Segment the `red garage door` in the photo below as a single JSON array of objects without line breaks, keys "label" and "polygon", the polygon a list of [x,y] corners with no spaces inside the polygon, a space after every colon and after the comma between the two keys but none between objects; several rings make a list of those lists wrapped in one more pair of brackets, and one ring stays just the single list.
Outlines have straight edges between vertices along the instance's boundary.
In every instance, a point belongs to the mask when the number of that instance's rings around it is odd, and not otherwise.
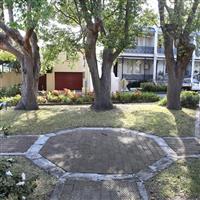
[{"label": "red garage door", "polygon": [[73,90],[82,90],[83,82],[83,73],[69,72],[56,72],[55,75],[55,89],[58,90],[63,90],[65,88]]}]

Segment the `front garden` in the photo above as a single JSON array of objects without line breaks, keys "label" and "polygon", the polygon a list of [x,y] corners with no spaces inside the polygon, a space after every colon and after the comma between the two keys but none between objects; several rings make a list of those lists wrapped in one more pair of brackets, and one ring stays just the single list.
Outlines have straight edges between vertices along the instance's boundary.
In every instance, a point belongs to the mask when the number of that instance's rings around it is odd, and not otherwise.
[{"label": "front garden", "polygon": [[25,200],[25,199],[32,200],[36,200],[34,199],[42,200],[49,199],[50,196],[52,192],[57,181],[56,179],[46,173],[42,170],[37,167],[34,166],[31,162],[26,159],[22,157],[1,157],[0,160],[0,199],[5,200],[18,200],[16,199]]},{"label": "front garden", "polygon": [[116,106],[116,108],[110,111],[102,112],[96,112],[90,109],[89,110],[89,105],[76,106],[66,105],[44,106],[40,106],[40,109],[36,111],[14,111],[11,107],[7,111],[3,110],[1,112],[1,117],[0,126],[8,127],[7,134],[39,134],[67,128],[80,127],[120,127],[147,132],[163,136],[192,136],[194,133],[196,110],[183,108],[181,111],[170,111],[166,108],[160,106],[155,103],[139,103],[135,104],[120,104]]},{"label": "front garden", "polygon": [[[150,83],[143,83],[141,90],[137,90],[132,92],[120,92],[112,93],[112,96],[111,96],[113,103],[143,103],[156,102],[160,101],[158,105],[166,106],[167,102],[167,98],[160,98],[156,92],[166,91],[166,86],[161,85],[157,85]],[[46,92],[44,91],[39,92],[39,94],[37,98],[38,104],[45,105],[56,105],[54,104],[63,105],[77,105],[92,104],[94,100],[94,92],[89,92],[85,94],[80,92],[76,92],[68,89],[65,89],[62,91],[55,90]],[[19,102],[21,98],[20,91],[20,86],[14,85],[15,86],[0,89],[0,102],[6,102],[10,106],[15,106]],[[187,91],[183,91],[181,94],[181,103],[183,107],[190,108],[197,108],[199,101],[199,95],[197,92]]]},{"label": "front garden", "polygon": [[195,200],[200,199],[200,170],[199,166],[200,164],[200,160],[198,159],[188,159],[186,160],[181,160],[177,162],[169,168],[166,170],[162,172],[148,182],[146,185],[149,192],[150,199],[161,200],[167,200],[165,199],[174,200]]}]

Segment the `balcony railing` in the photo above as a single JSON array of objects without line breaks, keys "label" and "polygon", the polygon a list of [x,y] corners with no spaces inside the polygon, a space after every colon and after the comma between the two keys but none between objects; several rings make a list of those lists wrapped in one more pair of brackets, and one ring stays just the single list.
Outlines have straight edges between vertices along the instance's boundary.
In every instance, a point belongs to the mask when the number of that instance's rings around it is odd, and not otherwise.
[{"label": "balcony railing", "polygon": [[164,54],[165,50],[164,52],[164,48],[158,48],[157,51],[157,53],[162,54]]},{"label": "balcony railing", "polygon": [[[142,54],[154,54],[154,47],[136,46],[138,47],[126,49],[125,48],[124,53]],[[158,48],[157,51],[158,54],[164,54],[165,52],[164,48]],[[196,57],[200,57],[200,50],[198,51],[196,51]],[[177,53],[177,49],[175,48],[174,47],[174,51],[175,55]]]},{"label": "balcony railing", "polygon": [[138,47],[127,49],[126,48],[124,52],[127,53],[143,54],[153,54],[154,52],[154,47],[150,47],[140,46],[136,46]]}]

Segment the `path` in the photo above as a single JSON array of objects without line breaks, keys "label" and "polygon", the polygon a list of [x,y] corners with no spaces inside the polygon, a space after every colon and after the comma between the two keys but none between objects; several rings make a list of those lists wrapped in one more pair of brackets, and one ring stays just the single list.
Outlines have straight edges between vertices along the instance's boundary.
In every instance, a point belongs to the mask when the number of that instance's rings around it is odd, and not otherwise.
[{"label": "path", "polygon": [[200,142],[196,137],[174,138],[170,137],[162,138],[152,135],[126,129],[116,128],[75,128],[39,136],[16,136],[0,137],[0,156],[4,155],[25,156],[38,166],[57,177],[59,181],[50,200],[88,200],[92,199],[99,200],[131,200],[148,200],[148,195],[144,183],[155,175],[160,171],[166,168],[178,159],[186,157],[196,157],[200,158]]}]

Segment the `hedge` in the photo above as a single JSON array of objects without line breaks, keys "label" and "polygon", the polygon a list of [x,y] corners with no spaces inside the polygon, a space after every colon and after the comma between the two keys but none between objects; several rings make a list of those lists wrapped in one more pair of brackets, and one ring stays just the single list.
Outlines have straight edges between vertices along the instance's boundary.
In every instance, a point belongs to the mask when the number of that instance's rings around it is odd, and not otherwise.
[{"label": "hedge", "polygon": [[[181,94],[181,106],[187,108],[197,108],[199,103],[200,98],[198,92],[188,91],[183,91]],[[159,103],[160,106],[166,106],[167,104],[167,98],[165,97],[166,98],[161,99]]]},{"label": "hedge", "polygon": [[147,82],[145,83],[141,83],[140,86],[142,89],[142,91],[147,92],[166,92],[167,90],[167,86],[162,84],[158,84],[156,85],[155,83],[151,82]]}]

